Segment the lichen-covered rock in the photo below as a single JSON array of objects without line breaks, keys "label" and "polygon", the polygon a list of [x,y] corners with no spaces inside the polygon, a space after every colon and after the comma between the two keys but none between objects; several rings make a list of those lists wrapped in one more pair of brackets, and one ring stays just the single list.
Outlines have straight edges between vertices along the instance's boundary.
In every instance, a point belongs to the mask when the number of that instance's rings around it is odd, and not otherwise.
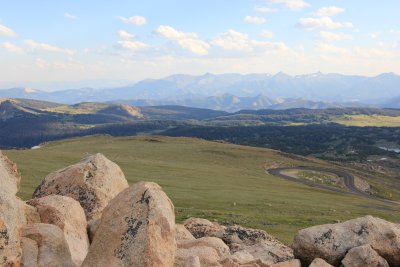
[{"label": "lichen-covered rock", "polygon": [[187,219],[184,223],[185,228],[196,238],[207,237],[215,237],[222,238],[224,231],[224,227],[216,223],[211,222],[205,219],[197,218],[192,218],[194,217]]},{"label": "lichen-covered rock", "polygon": [[[365,245],[357,247],[356,247],[349,250],[345,257],[342,261],[342,267],[389,267],[389,265],[385,259],[379,256],[379,255],[376,251],[372,249],[370,245]],[[400,251],[397,252],[400,253]]]},{"label": "lichen-covered rock", "polygon": [[71,253],[72,260],[77,266],[81,265],[87,254],[89,246],[89,241],[87,233],[87,224],[84,211],[77,201],[69,197],[57,195],[52,195],[44,197],[30,200],[27,204],[35,206],[40,216],[40,220],[42,223],[53,224],[59,227],[63,232]]},{"label": "lichen-covered rock", "polygon": [[202,237],[202,238],[191,240],[181,240],[177,242],[178,250],[175,258],[175,262],[174,266],[178,267],[180,266],[184,266],[190,257],[194,256],[198,257],[201,264],[201,266],[218,266],[221,264],[219,262],[224,260],[230,256],[229,248],[227,246],[221,239],[213,237]]},{"label": "lichen-covered rock", "polygon": [[[271,265],[280,262],[288,261],[294,259],[293,250],[280,242],[279,241],[262,230],[241,227],[236,225],[230,226],[222,226],[217,223],[208,221],[209,220],[195,218],[187,219],[184,224],[187,229],[196,237],[204,237],[204,236],[221,238],[229,247],[232,254],[236,254],[237,260],[245,255],[247,259],[253,256],[253,260],[259,260],[264,263]],[[245,264],[247,260],[240,260],[240,264]]]},{"label": "lichen-covered rock", "polygon": [[295,237],[293,246],[296,257],[302,260],[303,263],[308,264],[315,258],[323,258],[329,263],[335,266],[339,266],[341,261],[345,256],[348,251],[352,248],[368,244],[392,266],[400,266],[400,225],[391,223],[381,219],[370,216],[363,217],[341,223],[316,226],[301,230]]},{"label": "lichen-covered rock", "polygon": [[20,264],[22,251],[21,250],[20,240],[21,240],[20,230],[26,223],[26,219],[23,204],[25,204],[14,196],[14,195],[7,192],[0,188],[0,266],[19,266]]},{"label": "lichen-covered rock", "polygon": [[[73,263],[68,245],[65,239],[63,231],[57,226],[50,224],[46,224],[41,223],[29,225],[24,227],[23,232],[23,237],[33,240],[37,245],[37,252],[36,265],[39,267],[75,267],[75,264]],[[28,241],[30,246],[24,246],[28,251],[24,253],[29,253],[34,255],[34,243]],[[35,267],[35,264],[30,256],[29,264]],[[27,239],[23,242],[26,243]]]},{"label": "lichen-covered rock", "polygon": [[175,217],[173,204],[167,196],[156,183],[139,182],[122,192],[109,203],[102,215],[101,220],[86,258],[82,267],[90,267],[94,266],[98,267],[127,266],[173,266],[176,249],[175,232]]},{"label": "lichen-covered rock", "polygon": [[114,197],[123,190],[127,188],[128,184],[122,171],[118,165],[111,161],[101,154],[95,154],[84,159],[78,163],[52,173],[44,178],[33,194],[33,198],[38,198],[50,195],[61,195],[70,197],[78,201],[84,210],[88,221],[100,218],[103,210]]},{"label": "lichen-covered rock", "polygon": [[18,192],[20,184],[21,177],[17,169],[17,165],[8,158],[0,152],[0,188],[2,189],[6,192],[12,195],[14,195]]},{"label": "lichen-covered rock", "polygon": [[333,267],[332,265],[328,263],[324,260],[320,258],[317,258],[313,260],[309,266],[310,267]]},{"label": "lichen-covered rock", "polygon": [[175,226],[176,238],[177,242],[179,240],[193,240],[195,239],[193,235],[186,229],[184,225],[180,224],[176,224]]}]

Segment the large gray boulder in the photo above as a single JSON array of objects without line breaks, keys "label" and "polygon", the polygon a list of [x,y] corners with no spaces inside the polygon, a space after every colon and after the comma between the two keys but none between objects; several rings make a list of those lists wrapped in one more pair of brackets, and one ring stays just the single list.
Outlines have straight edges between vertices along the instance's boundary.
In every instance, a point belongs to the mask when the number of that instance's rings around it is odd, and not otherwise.
[{"label": "large gray boulder", "polygon": [[100,222],[95,234],[87,256],[82,266],[87,267],[138,266],[173,266],[176,251],[175,230],[175,217],[173,204],[168,197],[162,190],[160,186],[154,183],[140,182],[122,192],[112,200],[103,212]]},{"label": "large gray boulder", "polygon": [[103,210],[113,198],[123,190],[128,188],[128,184],[122,171],[118,165],[111,161],[101,154],[95,154],[84,159],[78,163],[52,173],[44,178],[33,194],[33,198],[38,198],[50,195],[61,195],[70,197],[78,201],[83,208],[85,212],[88,222],[94,219],[99,219]]},{"label": "large gray boulder", "polygon": [[87,233],[87,223],[84,211],[77,201],[69,197],[57,195],[48,196],[28,201],[29,204],[36,208],[40,216],[40,220],[42,223],[53,224],[59,227],[63,232],[71,253],[72,260],[77,266],[81,265],[87,254],[89,246],[89,241]]},{"label": "large gray boulder", "polygon": [[301,230],[297,234],[294,239],[293,247],[295,256],[300,259],[306,264],[311,263],[314,258],[323,258],[329,263],[335,266],[339,266],[346,253],[352,248],[368,244],[392,266],[400,266],[400,225],[388,222],[384,220],[370,216],[363,217],[341,223],[316,226]]}]

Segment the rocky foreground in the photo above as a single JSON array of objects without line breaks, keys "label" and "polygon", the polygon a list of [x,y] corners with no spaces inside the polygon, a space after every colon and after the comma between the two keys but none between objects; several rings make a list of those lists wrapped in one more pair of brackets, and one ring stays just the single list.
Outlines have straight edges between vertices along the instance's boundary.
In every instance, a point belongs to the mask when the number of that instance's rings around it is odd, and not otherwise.
[{"label": "rocky foreground", "polygon": [[176,224],[173,203],[157,184],[149,182],[140,182],[129,187],[124,175],[119,166],[99,154],[88,157],[76,164],[50,174],[42,181],[33,194],[33,199],[25,202],[16,197],[21,178],[14,163],[0,153],[0,266],[59,267],[168,266],[196,267],[200,266],[247,267],[344,266],[377,267],[400,266],[400,225],[388,222],[381,219],[368,216],[341,223],[316,226],[302,230],[295,236],[292,248],[284,245],[264,231],[236,226],[224,226],[204,219],[190,218],[182,224]]}]

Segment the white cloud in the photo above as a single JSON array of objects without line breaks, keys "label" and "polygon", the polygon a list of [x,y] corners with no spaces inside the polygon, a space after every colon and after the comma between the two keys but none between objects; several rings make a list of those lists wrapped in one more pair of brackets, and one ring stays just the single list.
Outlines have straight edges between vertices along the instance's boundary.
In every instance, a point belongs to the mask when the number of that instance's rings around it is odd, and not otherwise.
[{"label": "white cloud", "polygon": [[337,22],[333,21],[330,17],[321,17],[319,18],[301,18],[298,24],[299,27],[307,30],[324,29],[349,28],[353,27],[353,24],[349,22]]},{"label": "white cloud", "polygon": [[39,43],[29,39],[30,40],[24,40],[24,43],[33,50],[38,51],[50,52],[57,53],[62,53],[70,56],[74,54],[76,52],[72,51],[74,50],[62,48],[48,44],[44,43]]},{"label": "white cloud", "polygon": [[137,41],[133,41],[125,40],[123,41],[118,41],[118,44],[123,48],[135,51],[146,49],[150,46],[142,42]]},{"label": "white cloud", "polygon": [[276,9],[268,8],[270,7],[260,6],[256,6],[255,9],[256,12],[261,13],[272,13],[277,11]]},{"label": "white cloud", "polygon": [[16,36],[16,33],[11,29],[1,24],[0,25],[0,35],[11,36]]},{"label": "white cloud", "polygon": [[330,17],[340,13],[344,12],[344,9],[338,7],[332,6],[328,6],[330,7],[323,7],[319,9],[316,13],[317,16],[322,17]]},{"label": "white cloud", "polygon": [[274,37],[274,33],[271,31],[267,30],[263,30],[261,33],[261,36],[267,38],[272,38]]},{"label": "white cloud", "polygon": [[349,53],[349,50],[346,48],[344,48],[321,42],[320,42],[316,44],[317,49],[321,52],[326,53],[330,53],[335,54],[344,55]]},{"label": "white cloud", "polygon": [[380,33],[378,32],[371,32],[373,33],[369,33],[368,36],[373,39],[377,39],[379,37]]},{"label": "white cloud", "polygon": [[155,31],[155,32],[168,39],[176,43],[181,47],[186,50],[198,55],[207,55],[210,47],[208,43],[200,39],[196,33],[184,32],[179,31],[175,29],[170,26],[164,25],[160,25]]},{"label": "white cloud", "polygon": [[3,48],[12,53],[21,54],[25,53],[23,52],[25,51],[21,48],[17,46],[12,43],[8,42],[4,42],[3,44]]},{"label": "white cloud", "polygon": [[119,30],[118,32],[118,36],[123,39],[126,40],[127,40],[135,38],[135,35],[123,30]]},{"label": "white cloud", "polygon": [[319,37],[323,40],[327,42],[340,41],[352,38],[350,36],[342,33],[335,33],[326,31],[322,31],[319,33]]},{"label": "white cloud", "polygon": [[64,16],[66,18],[72,20],[74,20],[78,18],[77,16],[69,13],[65,13]]},{"label": "white cloud", "polygon": [[289,50],[286,44],[278,42],[263,42],[255,40],[250,39],[248,35],[234,30],[230,30],[221,34],[212,40],[212,44],[221,48],[225,50],[232,51],[251,52],[257,50],[265,51],[266,50]]},{"label": "white cloud", "polygon": [[147,22],[146,18],[141,16],[134,16],[126,18],[124,17],[120,17],[121,20],[126,24],[134,25],[139,26],[145,25]]},{"label": "white cloud", "polygon": [[253,16],[245,16],[244,21],[248,23],[255,24],[264,24],[266,21],[266,19],[261,17]]},{"label": "white cloud", "polygon": [[302,9],[310,6],[311,5],[303,0],[268,0],[269,3],[277,4],[281,4],[292,10],[300,10]]}]

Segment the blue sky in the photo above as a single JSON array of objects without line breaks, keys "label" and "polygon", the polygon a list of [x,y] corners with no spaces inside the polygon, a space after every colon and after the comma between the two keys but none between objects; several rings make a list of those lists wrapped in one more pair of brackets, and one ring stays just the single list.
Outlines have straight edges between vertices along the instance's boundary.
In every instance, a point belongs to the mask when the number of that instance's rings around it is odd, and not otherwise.
[{"label": "blue sky", "polygon": [[93,80],[139,80],[145,78],[157,78],[176,73],[201,74],[206,72],[221,73],[233,72],[244,73],[274,73],[282,71],[292,74],[302,74],[320,71],[373,76],[383,72],[400,72],[400,0],[388,0],[317,1],[309,0],[205,0],[199,1],[179,0],[115,1],[71,0],[1,1],[0,18],[0,83],[32,81],[39,82]]}]

